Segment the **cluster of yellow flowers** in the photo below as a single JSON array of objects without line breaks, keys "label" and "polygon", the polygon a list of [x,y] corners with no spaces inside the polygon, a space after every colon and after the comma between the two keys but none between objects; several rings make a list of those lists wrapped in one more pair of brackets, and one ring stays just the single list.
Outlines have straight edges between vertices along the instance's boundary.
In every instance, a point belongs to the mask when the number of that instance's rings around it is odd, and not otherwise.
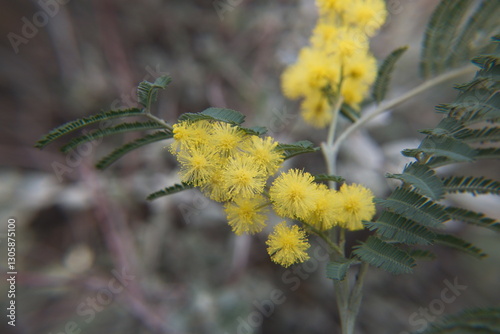
[{"label": "cluster of yellow flowers", "polygon": [[276,149],[278,144],[270,137],[262,138],[256,135],[250,135],[237,126],[228,123],[208,120],[184,121],[173,125],[174,141],[169,150],[176,156],[180,164],[180,173],[182,181],[201,188],[206,196],[218,202],[228,202],[245,208],[251,205],[260,206],[262,201],[259,197],[263,192],[268,178],[276,173],[283,161],[283,152]]},{"label": "cluster of yellow flowers", "polygon": [[311,125],[319,128],[327,126],[331,121],[333,116],[329,106],[338,96],[342,96],[344,102],[356,108],[363,99],[370,86],[375,80],[377,68],[375,58],[370,54],[368,38],[374,35],[385,21],[387,13],[384,0],[316,0],[319,11],[319,19],[310,39],[310,46],[305,47],[300,51],[297,62],[286,68],[282,76],[282,89],[285,95],[291,99],[303,98],[301,105],[301,113],[305,121]]},{"label": "cluster of yellow flowers", "polygon": [[[360,185],[343,185],[338,192],[314,181],[314,177],[309,173],[294,169],[282,173],[271,182],[267,182],[280,168],[284,160],[284,152],[278,148],[278,143],[270,137],[264,138],[248,133],[239,127],[228,123],[210,120],[184,121],[173,125],[174,141],[169,149],[180,163],[180,176],[182,181],[200,188],[207,197],[219,202],[223,202],[229,225],[238,236],[244,233],[254,234],[262,231],[266,225],[268,208],[272,205],[276,214],[284,218],[295,219],[322,231],[338,226],[352,230],[363,229],[362,221],[371,219],[375,212],[372,192]],[[302,262],[308,259],[307,251],[309,244],[304,230],[296,225],[288,227],[285,221],[276,226],[267,243],[270,256],[273,261],[286,267],[294,263]]]}]

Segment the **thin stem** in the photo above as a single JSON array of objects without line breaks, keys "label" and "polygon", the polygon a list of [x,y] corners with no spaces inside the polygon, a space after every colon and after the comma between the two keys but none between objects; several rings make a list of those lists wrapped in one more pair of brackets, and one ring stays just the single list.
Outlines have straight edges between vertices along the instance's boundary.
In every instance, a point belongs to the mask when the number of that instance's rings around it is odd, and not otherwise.
[{"label": "thin stem", "polygon": [[337,303],[339,310],[342,330],[342,334],[350,334],[354,333],[355,321],[359,312],[362,298],[362,288],[368,267],[368,263],[362,262],[354,286],[351,291],[349,284],[349,282],[346,278],[342,281],[335,281],[335,287],[337,294]]},{"label": "thin stem", "polygon": [[404,94],[384,103],[372,112],[363,116],[349,127],[338,137],[333,146],[330,153],[332,155],[332,159],[335,159],[341,144],[345,141],[347,137],[371,120],[386,111],[391,109],[400,104],[429,89],[453,78],[472,73],[473,73],[477,70],[474,66],[470,65],[470,66],[463,67],[456,70],[450,71],[440,75],[430,80],[428,80]]},{"label": "thin stem", "polygon": [[338,244],[343,253],[343,256],[345,256],[345,246],[346,236],[345,238],[346,229],[344,228],[339,228],[339,240]]},{"label": "thin stem", "polygon": [[[332,149],[334,142],[336,129],[339,117],[338,117],[343,101],[343,97],[339,96],[337,99],[335,104],[332,109],[333,115],[332,121],[331,121],[326,142],[322,143],[321,146],[322,151],[326,164],[327,170],[330,175],[334,175],[336,172],[336,166],[335,157],[332,153]],[[335,189],[335,182],[331,181],[329,183],[330,188]]]},{"label": "thin stem", "polygon": [[341,325],[341,334],[353,334],[354,323],[355,317],[351,317],[349,306],[349,283],[347,279],[340,281],[334,281],[334,286],[336,294],[337,308],[338,306]]},{"label": "thin stem", "polygon": [[337,255],[343,256],[343,250],[337,246],[334,242],[331,241],[325,233],[317,229],[313,226],[303,221],[302,222],[302,223],[310,228],[311,230],[325,241]]},{"label": "thin stem", "polygon": [[364,262],[361,262],[360,268],[352,291],[350,297],[351,311],[356,314],[358,313],[362,297],[362,289],[364,281],[364,277],[365,277],[368,270],[368,263]]},{"label": "thin stem", "polygon": [[332,109],[333,115],[332,121],[331,121],[328,133],[327,140],[327,145],[331,146],[333,143],[335,138],[335,134],[338,121],[338,115],[340,111],[341,106],[343,102],[343,97],[341,96],[340,95],[337,99],[335,104]]},{"label": "thin stem", "polygon": [[147,110],[146,111],[144,114],[145,116],[154,121],[158,123],[165,128],[170,131],[173,131],[173,127],[164,121],[164,120],[157,117],[153,115]]}]

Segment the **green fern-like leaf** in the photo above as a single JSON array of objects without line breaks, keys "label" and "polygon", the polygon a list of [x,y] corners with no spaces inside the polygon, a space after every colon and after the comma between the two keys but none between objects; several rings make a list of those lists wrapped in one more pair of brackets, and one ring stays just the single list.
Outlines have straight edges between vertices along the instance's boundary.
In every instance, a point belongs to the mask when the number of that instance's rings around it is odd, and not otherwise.
[{"label": "green fern-like leaf", "polygon": [[435,234],[426,227],[404,217],[394,213],[386,211],[385,210],[376,222],[364,222],[364,225],[369,229],[376,232],[384,238],[406,244],[420,244],[425,245],[432,244]]},{"label": "green fern-like leaf", "polygon": [[335,280],[343,280],[350,266],[356,262],[352,260],[343,259],[338,261],[333,262],[329,262],[326,267],[326,277]]},{"label": "green fern-like leaf", "polygon": [[490,308],[475,308],[462,311],[454,315],[449,315],[432,324],[424,331],[418,333],[423,334],[448,334],[452,333],[459,334],[500,334],[500,307],[494,307]]},{"label": "green fern-like leaf", "polygon": [[252,135],[260,136],[266,134],[268,130],[267,129],[267,128],[259,126],[255,126],[257,127],[244,128],[246,127],[239,127],[241,130],[247,134]]},{"label": "green fern-like leaf", "polygon": [[363,261],[368,263],[374,266],[385,270],[394,274],[411,273],[412,269],[415,265],[415,260],[409,256],[406,252],[395,246],[385,242],[376,237],[370,236],[366,241],[360,245],[355,247],[353,253]]},{"label": "green fern-like leaf", "polygon": [[488,39],[499,32],[497,18],[500,14],[499,8],[494,1],[444,0],[436,8],[427,27],[423,43],[420,68],[422,76],[427,78],[433,75],[441,74],[447,70],[466,65],[475,54],[491,52],[494,48]]},{"label": "green fern-like leaf", "polygon": [[387,174],[386,176],[390,178],[396,178],[401,180],[408,184],[412,185],[419,193],[430,198],[435,200],[439,200],[444,195],[443,185],[440,179],[436,175],[434,171],[427,166],[422,164],[415,163],[411,163],[405,167],[403,174]]},{"label": "green fern-like leaf", "polygon": [[433,58],[434,50],[437,44],[437,37],[435,37],[440,29],[440,25],[446,17],[449,17],[448,13],[451,9],[452,1],[441,1],[433,12],[426,29],[422,46],[421,57],[420,70],[421,74],[425,79],[431,75],[434,60]]},{"label": "green fern-like leaf", "polygon": [[303,141],[299,141],[292,144],[278,144],[277,148],[275,149],[282,150],[284,153],[284,158],[285,160],[298,155],[306,153],[310,153],[315,152],[319,150],[319,148],[314,146],[315,145],[311,142],[306,140],[301,140]]},{"label": "green fern-like leaf", "polygon": [[113,163],[127,153],[133,150],[148,144],[162,140],[172,138],[173,134],[169,132],[159,131],[128,143],[116,149],[108,155],[104,157],[96,164],[96,168],[100,169],[104,169]]},{"label": "green fern-like leaf", "polygon": [[461,251],[478,258],[482,258],[487,255],[480,249],[476,247],[472,244],[459,238],[449,234],[437,234],[434,240],[434,243],[444,245],[448,247],[454,248]]},{"label": "green fern-like leaf", "polygon": [[186,190],[191,189],[195,186],[192,185],[184,182],[180,184],[175,184],[175,185],[155,192],[149,195],[148,194],[147,200],[154,200],[158,198],[176,193]]},{"label": "green fern-like leaf", "polygon": [[389,85],[392,73],[397,62],[403,54],[407,51],[408,47],[405,46],[398,48],[392,52],[383,62],[379,68],[375,82],[372,89],[372,96],[375,101],[379,103],[384,99]]},{"label": "green fern-like leaf", "polygon": [[403,188],[396,188],[387,199],[377,199],[376,202],[389,209],[407,218],[425,226],[436,228],[440,227],[442,223],[446,222],[449,218],[443,206],[411,190]]},{"label": "green fern-like leaf", "polygon": [[490,229],[497,232],[500,232],[500,222],[495,221],[495,220],[485,216],[484,214],[475,212],[460,208],[452,207],[446,207],[446,211],[450,218],[457,221],[461,221],[467,223]]},{"label": "green fern-like leaf", "polygon": [[[496,101],[497,95],[493,96],[493,100],[488,100],[484,101],[477,98],[480,94],[484,94],[486,93],[475,90],[469,94],[477,94],[477,96],[472,96],[468,102],[467,100],[469,97],[465,96],[461,98],[467,101],[465,102],[458,101],[452,104],[447,105],[449,112],[449,117],[459,118],[464,124],[469,126],[473,124],[491,121],[496,121],[500,119],[500,101]],[[500,97],[499,93],[498,97]]]},{"label": "green fern-like leaf", "polygon": [[109,111],[83,118],[72,121],[64,124],[54,129],[47,134],[43,137],[36,143],[35,147],[42,148],[60,137],[85,126],[106,120],[123,117],[137,116],[143,114],[143,110],[136,108],[129,108],[131,109],[115,110]]},{"label": "green fern-like leaf", "polygon": [[170,76],[161,76],[156,79],[153,83],[146,81],[141,82],[138,87],[137,92],[138,102],[144,107],[149,110],[152,103],[156,102],[157,98],[158,90],[161,89],[165,89],[172,80]]},{"label": "green fern-like leaf", "polygon": [[76,147],[87,142],[100,138],[111,135],[128,132],[135,131],[147,130],[156,129],[160,129],[164,127],[157,122],[151,121],[143,122],[123,123],[116,126],[103,129],[95,129],[86,135],[75,138],[61,148],[62,153],[67,153]]},{"label": "green fern-like leaf", "polygon": [[245,119],[244,115],[236,111],[231,109],[219,108],[215,108],[211,107],[199,113],[185,113],[180,116],[178,120],[181,121],[191,121],[208,120],[219,121],[229,123],[235,125],[239,125],[243,123]]},{"label": "green fern-like leaf", "polygon": [[484,148],[480,149],[477,149],[477,153],[475,157],[476,160],[489,159],[500,159],[500,148]]},{"label": "green fern-like leaf", "polygon": [[[456,163],[472,162],[478,160],[500,158],[500,147],[485,147],[485,143],[500,142],[500,128],[494,125],[500,121],[500,44],[497,36],[487,47],[477,46],[483,51],[491,50],[473,60],[480,68],[474,79],[469,82],[455,86],[459,91],[457,98],[451,103],[439,105],[436,109],[446,116],[435,128],[420,131],[427,135],[417,149],[404,150],[402,154],[418,159],[409,167],[407,166],[402,174],[388,175],[401,179],[404,183],[402,188],[398,188],[385,200],[376,200],[387,209],[375,223],[365,222],[366,226],[384,240],[407,245],[414,243],[427,241],[452,247],[479,258],[486,256],[481,249],[470,243],[452,235],[439,234],[434,230],[450,219],[472,224],[500,232],[500,223],[480,213],[459,208],[447,207],[434,201],[442,198],[443,193],[466,192],[474,194],[499,194],[500,182],[480,177],[451,176],[439,179],[439,187],[435,188],[429,186],[437,177],[434,170],[438,167]],[[485,8],[492,8],[492,4],[485,5],[486,1],[456,1],[446,0],[441,2],[433,18],[435,31],[429,31],[423,52],[422,68],[424,75],[429,76],[442,73],[456,66],[462,66],[464,60],[461,55],[452,53],[443,57],[436,55],[449,45],[435,36],[443,35],[463,37],[468,41],[453,39],[452,46],[477,48],[474,43],[482,44],[484,39],[491,31],[492,24],[499,28]],[[464,31],[477,24],[482,27],[486,27],[484,36],[476,35],[471,39],[471,34],[476,34],[478,30]],[[426,250],[408,250],[409,257],[418,258],[420,252],[426,257]],[[447,23],[454,22],[459,24],[454,27],[439,27],[438,21]],[[455,9],[457,15],[452,18],[448,17]],[[432,181],[424,180],[424,175],[431,177]],[[427,230],[419,230],[420,224]],[[494,124],[485,127],[484,123]],[[465,6],[460,8],[454,6]]]},{"label": "green fern-like leaf", "polygon": [[444,190],[448,193],[454,193],[458,192],[462,193],[466,192],[474,195],[483,194],[493,194],[500,195],[500,182],[482,177],[473,177],[471,176],[467,177],[463,176],[459,177],[455,176],[451,176],[443,179]]},{"label": "green fern-like leaf", "polygon": [[445,157],[432,157],[424,164],[427,165],[429,167],[434,169],[440,167],[455,163],[457,162],[455,161]]},{"label": "green fern-like leaf", "polygon": [[476,150],[465,143],[448,136],[427,136],[422,142],[418,149],[407,149],[402,152],[405,156],[418,158],[422,154],[429,157],[444,157],[456,162],[469,162],[473,160],[477,153]]},{"label": "green fern-like leaf", "polygon": [[[483,54],[491,52],[494,47],[490,42],[490,37],[500,32],[498,24],[498,17],[500,17],[500,9],[498,5],[495,1],[483,0],[479,5],[474,12],[470,15],[466,24],[464,24],[460,34],[455,40],[455,44],[451,46],[449,55],[446,60],[446,64],[451,67],[455,67],[467,62],[474,56],[478,54]],[[473,1],[472,4],[477,4],[477,1]]]},{"label": "green fern-like leaf", "polygon": [[[464,126],[460,120],[450,117],[446,117],[441,120],[435,128],[430,129],[420,130],[419,132],[423,133],[427,135],[444,136],[450,136],[454,137],[454,134],[464,128]],[[448,110],[445,111],[448,112]]]},{"label": "green fern-like leaf", "polygon": [[[481,61],[480,69],[473,80],[465,84],[458,86],[461,92],[453,103],[438,106],[440,110],[447,113],[449,117],[460,119],[462,123],[468,125],[487,121],[492,122],[500,120],[500,63],[498,55],[485,55],[479,58],[476,58],[476,62]],[[500,46],[496,52],[500,54]]]},{"label": "green fern-like leaf", "polygon": [[470,5],[474,3],[472,0],[445,0],[440,2],[434,11],[426,30],[423,43],[420,68],[423,77],[428,77],[442,72],[444,67],[446,56],[449,52],[447,43],[452,42],[459,33],[459,26],[464,17],[467,13]]},{"label": "green fern-like leaf", "polygon": [[471,129],[465,128],[455,133],[454,136],[456,138],[464,141],[468,143],[479,143],[492,142],[496,142],[500,141],[500,127],[485,127],[481,129]]}]

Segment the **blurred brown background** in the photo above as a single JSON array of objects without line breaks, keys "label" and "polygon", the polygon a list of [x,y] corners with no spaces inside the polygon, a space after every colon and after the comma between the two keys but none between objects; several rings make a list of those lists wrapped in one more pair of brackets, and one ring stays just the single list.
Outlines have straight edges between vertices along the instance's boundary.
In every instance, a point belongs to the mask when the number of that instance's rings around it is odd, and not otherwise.
[{"label": "blurred brown background", "polygon": [[[144,199],[148,194],[177,182],[176,164],[161,142],[131,153],[103,172],[93,169],[93,163],[115,147],[138,137],[131,135],[110,137],[67,158],[57,150],[65,138],[40,151],[33,148],[34,142],[57,125],[104,110],[136,106],[134,87],[142,80],[152,81],[161,74],[171,74],[174,82],[160,95],[155,113],[171,123],[183,112],[197,112],[211,106],[232,108],[246,114],[248,126],[267,126],[274,137],[283,142],[307,139],[319,144],[327,134],[304,126],[297,114],[298,103],[284,99],[279,88],[279,75],[306,42],[317,17],[313,1],[218,0],[214,1],[62,1],[1,1],[0,84],[1,125],[0,150],[1,271],[6,273],[6,223],[9,216],[17,220],[17,327],[6,325],[7,285],[4,278],[0,284],[1,333],[338,333],[338,321],[331,282],[324,277],[324,259],[314,258],[309,265],[286,270],[271,263],[265,250],[266,233],[250,237],[232,235],[220,207],[193,190],[149,202]],[[498,237],[491,232],[453,224],[459,235],[482,246],[491,256],[482,262],[446,249],[437,248],[438,261],[418,265],[415,275],[393,276],[373,268],[368,275],[357,333],[403,333],[424,328],[426,322],[470,306],[498,306],[500,277]],[[386,196],[392,185],[383,177],[386,172],[399,173],[407,161],[398,152],[417,145],[421,137],[415,130],[432,127],[441,117],[433,112],[433,105],[453,100],[452,81],[401,106],[395,113],[375,120],[367,129],[352,136],[341,156],[339,171],[350,182],[361,182],[371,187],[378,196]],[[373,53],[381,59],[398,46],[409,45],[410,50],[397,66],[390,97],[415,86],[421,82],[417,74],[420,41],[425,24],[437,1],[388,1],[389,20],[373,42]],[[474,198],[459,196],[449,199],[499,218],[498,199],[491,197]],[[288,165],[323,173],[320,153],[291,160]],[[499,178],[498,167],[486,164],[463,166],[463,173]],[[440,303],[443,289],[454,282],[465,286],[451,303]],[[431,308],[427,319],[419,311]]]}]

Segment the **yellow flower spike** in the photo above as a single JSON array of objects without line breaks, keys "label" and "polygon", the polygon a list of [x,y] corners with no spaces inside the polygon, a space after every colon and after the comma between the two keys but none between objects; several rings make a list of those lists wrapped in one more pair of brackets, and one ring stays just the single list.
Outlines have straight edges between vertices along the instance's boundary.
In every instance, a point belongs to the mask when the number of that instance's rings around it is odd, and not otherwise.
[{"label": "yellow flower spike", "polygon": [[285,221],[275,226],[273,233],[269,237],[266,243],[268,247],[267,249],[272,261],[285,267],[288,267],[293,264],[297,263],[301,263],[309,259],[309,257],[306,251],[310,246],[307,240],[307,237],[305,232],[297,226],[288,227]]},{"label": "yellow flower spike", "polygon": [[302,64],[296,63],[287,67],[282,74],[281,79],[281,87],[284,95],[291,99],[296,99],[304,95],[306,91],[303,83],[305,79],[307,69]]},{"label": "yellow flower spike", "polygon": [[371,55],[367,53],[358,53],[348,62],[344,63],[344,80],[356,80],[364,83],[371,84],[374,82],[377,74],[377,62],[375,58]]},{"label": "yellow flower spike", "polygon": [[188,122],[181,122],[173,125],[173,136],[174,140],[170,147],[170,152],[173,154],[177,154],[178,150],[182,149],[186,149],[189,143],[191,136],[191,129]]},{"label": "yellow flower spike", "polygon": [[301,104],[301,115],[306,123],[314,127],[319,128],[323,128],[329,125],[333,118],[333,114],[327,98],[323,94],[322,92],[315,92],[305,97]]},{"label": "yellow flower spike", "polygon": [[186,150],[182,150],[178,153],[177,158],[180,164],[180,175],[181,181],[197,186],[201,186],[207,182],[214,170],[214,154],[205,148],[207,147],[201,147],[196,149]]},{"label": "yellow flower spike", "polygon": [[385,22],[387,15],[387,11],[385,7],[385,2],[382,0],[356,0],[350,2],[349,6],[345,10],[345,19],[346,23],[357,26],[368,36],[373,36],[376,32]]},{"label": "yellow flower spike", "polygon": [[350,230],[359,230],[364,228],[362,222],[364,220],[370,221],[375,213],[375,206],[373,200],[374,196],[371,190],[368,189],[361,185],[357,184],[347,185],[345,183],[335,195],[334,205],[337,211],[337,220],[340,226]]},{"label": "yellow flower spike", "polygon": [[217,202],[221,202],[230,201],[231,197],[227,190],[225,183],[225,179],[224,175],[225,173],[224,168],[225,164],[221,158],[219,162],[215,163],[215,167],[212,173],[208,177],[206,181],[202,186],[201,189],[204,195]]},{"label": "yellow flower spike", "polygon": [[273,207],[276,213],[282,217],[297,218],[306,218],[314,208],[316,198],[321,194],[318,190],[317,186],[314,182],[314,177],[309,173],[301,171],[297,169],[293,169],[281,174],[274,180],[269,192],[270,198],[273,203]]},{"label": "yellow flower spike", "polygon": [[338,16],[338,15],[343,13],[349,6],[350,5],[350,1],[342,0],[316,0],[316,4],[319,9],[320,15],[322,16],[331,17]]},{"label": "yellow flower spike", "polygon": [[359,53],[363,54],[367,52],[369,48],[368,39],[365,33],[361,30],[344,26],[339,29],[338,37],[335,43],[337,47],[337,51],[340,58],[341,64],[344,64],[351,61],[352,57]]},{"label": "yellow flower spike", "polygon": [[339,30],[338,26],[331,24],[318,22],[317,26],[314,29],[310,38],[310,43],[314,49],[323,50],[328,54],[336,52],[336,45],[335,41],[338,36]]},{"label": "yellow flower spike", "polygon": [[241,153],[232,156],[225,167],[224,179],[224,185],[231,197],[238,197],[249,198],[254,196],[257,194],[262,193],[267,179],[267,175],[260,166],[255,163],[251,156]]},{"label": "yellow flower spike", "polygon": [[340,77],[340,68],[335,57],[329,55],[322,50],[311,48],[303,48],[300,53],[296,63],[287,68],[283,73],[281,77],[281,82],[283,93],[289,98],[293,99],[320,92],[323,88],[329,84],[333,86],[337,83]]},{"label": "yellow flower spike", "polygon": [[339,80],[340,70],[339,66],[337,66],[335,60],[324,51],[319,49],[311,48],[302,49],[298,60],[305,68],[305,82],[301,83],[306,85],[307,89],[318,90],[323,89],[326,85],[330,84],[332,85]]},{"label": "yellow flower spike", "polygon": [[366,84],[358,80],[354,80],[347,78],[342,84],[341,90],[341,94],[343,97],[345,103],[350,105],[357,110],[359,103],[363,101],[364,95],[368,90],[369,86]]},{"label": "yellow flower spike", "polygon": [[239,128],[230,124],[223,122],[215,122],[213,124],[211,133],[212,133],[210,140],[208,144],[214,151],[219,153],[225,156],[228,156],[237,149],[237,147],[247,139],[247,135]]},{"label": "yellow flower spike", "polygon": [[324,231],[329,229],[336,225],[337,209],[334,203],[336,199],[335,195],[336,191],[328,188],[324,185],[320,185],[318,190],[322,194],[316,198],[313,210],[310,213],[304,220],[307,223],[311,225],[321,231]]},{"label": "yellow flower spike", "polygon": [[261,138],[257,136],[251,136],[249,140],[240,148],[247,153],[264,171],[269,176],[274,174],[280,167],[283,162],[283,152],[276,150],[278,143],[273,138],[269,137]]},{"label": "yellow flower spike", "polygon": [[181,150],[187,150],[199,147],[207,143],[210,135],[210,131],[211,125],[209,121],[201,120],[203,121],[194,122],[184,121],[173,125],[173,137],[174,141],[170,147],[170,152],[175,155]]},{"label": "yellow flower spike", "polygon": [[237,235],[240,235],[244,233],[254,234],[262,231],[266,224],[267,217],[265,213],[269,210],[266,205],[266,200],[261,196],[260,195],[250,198],[243,198],[241,197],[235,198],[233,202],[227,203],[225,205],[225,211],[227,215],[228,223],[231,227],[233,232]]}]

